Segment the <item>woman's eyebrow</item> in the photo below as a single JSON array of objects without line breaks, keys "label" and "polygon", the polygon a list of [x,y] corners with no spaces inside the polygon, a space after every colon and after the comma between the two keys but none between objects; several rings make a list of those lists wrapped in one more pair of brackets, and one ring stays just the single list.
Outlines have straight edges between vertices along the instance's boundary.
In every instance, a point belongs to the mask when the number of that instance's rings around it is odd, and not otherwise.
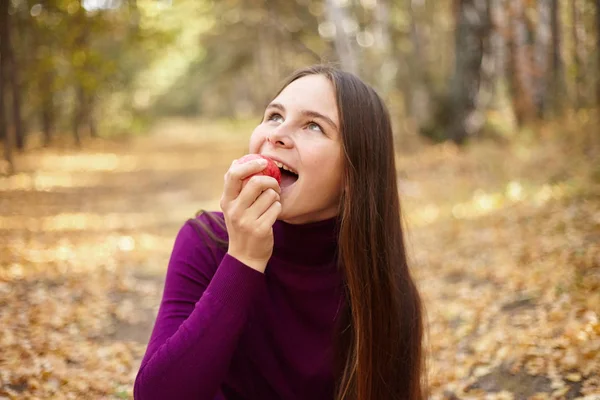
[{"label": "woman's eyebrow", "polygon": [[[333,121],[333,120],[326,116],[315,111],[307,110],[302,110],[301,113],[302,114],[309,117],[315,118],[319,118],[323,120],[333,127],[336,131],[338,130],[337,126]],[[270,103],[267,108],[275,108],[285,112],[285,108],[282,104],[278,103]]]},{"label": "woman's eyebrow", "polygon": [[280,111],[285,111],[285,107],[282,104],[278,103],[271,103],[267,106],[267,110],[269,108],[276,108],[282,110]]}]

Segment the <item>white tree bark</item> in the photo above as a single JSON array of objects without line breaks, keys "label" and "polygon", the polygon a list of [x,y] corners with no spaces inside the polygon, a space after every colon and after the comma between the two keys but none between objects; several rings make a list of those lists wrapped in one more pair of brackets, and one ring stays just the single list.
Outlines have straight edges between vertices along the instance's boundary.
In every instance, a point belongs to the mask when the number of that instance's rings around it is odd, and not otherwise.
[{"label": "white tree bark", "polygon": [[450,84],[452,107],[452,121],[449,127],[449,137],[457,143],[462,143],[470,136],[476,135],[484,123],[483,108],[483,103],[480,98],[482,87],[482,81],[485,77],[482,70],[482,63],[487,45],[489,41],[490,26],[488,4],[485,0],[462,0],[458,1],[457,24],[455,35],[455,70]]},{"label": "white tree bark", "polygon": [[538,20],[535,43],[535,95],[535,103],[539,115],[543,114],[545,105],[547,82],[548,60],[551,38],[551,8],[550,0],[538,0],[537,8]]},{"label": "white tree bark", "polygon": [[426,61],[423,47],[422,22],[420,16],[420,11],[425,5],[425,1],[408,0],[408,12],[410,19],[410,36],[413,50],[410,62],[410,74],[413,79],[410,83],[410,94],[409,103],[410,111],[418,126],[422,126],[431,120],[431,104],[430,93],[427,86],[428,74]]},{"label": "white tree bark", "polygon": [[587,58],[585,43],[586,39],[585,30],[585,26],[582,17],[581,1],[575,0],[571,0],[572,22],[572,27],[574,54],[574,58],[576,77],[574,94],[575,102],[575,107],[578,109],[585,104],[587,89],[585,86],[585,61]]},{"label": "white tree bark", "polygon": [[394,57],[390,32],[390,13],[388,0],[376,0],[374,19],[375,45],[381,61],[381,66],[378,75],[377,83],[378,89],[385,96],[394,85],[397,69],[396,63]]},{"label": "white tree bark", "polygon": [[340,61],[341,67],[344,70],[356,74],[358,73],[358,65],[355,46],[354,45],[354,38],[350,36],[353,35],[352,28],[357,25],[338,0],[325,0],[325,6],[326,18],[335,28],[334,44],[336,52]]},{"label": "white tree bark", "polygon": [[506,0],[489,0],[491,26],[490,41],[490,51],[493,61],[493,71],[494,79],[491,90],[492,91],[490,101],[493,106],[499,108],[503,108],[503,103],[507,100],[506,91],[506,86],[507,50],[507,25]]}]

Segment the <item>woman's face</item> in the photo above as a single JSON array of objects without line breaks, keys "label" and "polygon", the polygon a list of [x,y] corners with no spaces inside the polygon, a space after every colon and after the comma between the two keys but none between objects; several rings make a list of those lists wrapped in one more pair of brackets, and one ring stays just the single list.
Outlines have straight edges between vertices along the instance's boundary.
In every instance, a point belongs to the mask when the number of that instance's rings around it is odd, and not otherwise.
[{"label": "woman's face", "polygon": [[267,107],[261,124],[257,126],[251,136],[249,149],[251,153],[258,153],[273,158],[276,162],[281,163],[294,172],[282,171],[281,190],[282,211],[278,219],[291,223],[298,224],[318,221],[333,217],[337,214],[342,182],[342,155],[338,113],[334,88],[330,81],[322,75],[310,75],[298,79],[287,86]]}]

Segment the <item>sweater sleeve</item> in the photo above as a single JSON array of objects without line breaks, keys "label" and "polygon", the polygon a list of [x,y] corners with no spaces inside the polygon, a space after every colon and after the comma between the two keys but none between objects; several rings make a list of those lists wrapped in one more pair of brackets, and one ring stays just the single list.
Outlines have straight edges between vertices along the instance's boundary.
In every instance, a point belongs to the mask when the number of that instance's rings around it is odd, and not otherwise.
[{"label": "sweater sleeve", "polygon": [[227,254],[222,259],[217,267],[210,250],[188,221],[180,230],[176,238],[168,267],[162,300],[148,346],[135,380],[133,397],[137,400],[180,399],[213,400],[226,376],[231,359],[251,306],[264,282],[264,275]]}]

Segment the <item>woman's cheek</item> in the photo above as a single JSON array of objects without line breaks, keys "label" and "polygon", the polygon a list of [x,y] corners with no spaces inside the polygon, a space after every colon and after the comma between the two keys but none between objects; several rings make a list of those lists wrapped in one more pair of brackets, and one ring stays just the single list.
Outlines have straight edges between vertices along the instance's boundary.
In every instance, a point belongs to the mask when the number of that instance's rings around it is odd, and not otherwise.
[{"label": "woman's cheek", "polygon": [[255,129],[250,138],[249,145],[249,149],[250,153],[258,153],[260,148],[261,143],[264,141],[264,135],[261,133],[260,126]]}]

